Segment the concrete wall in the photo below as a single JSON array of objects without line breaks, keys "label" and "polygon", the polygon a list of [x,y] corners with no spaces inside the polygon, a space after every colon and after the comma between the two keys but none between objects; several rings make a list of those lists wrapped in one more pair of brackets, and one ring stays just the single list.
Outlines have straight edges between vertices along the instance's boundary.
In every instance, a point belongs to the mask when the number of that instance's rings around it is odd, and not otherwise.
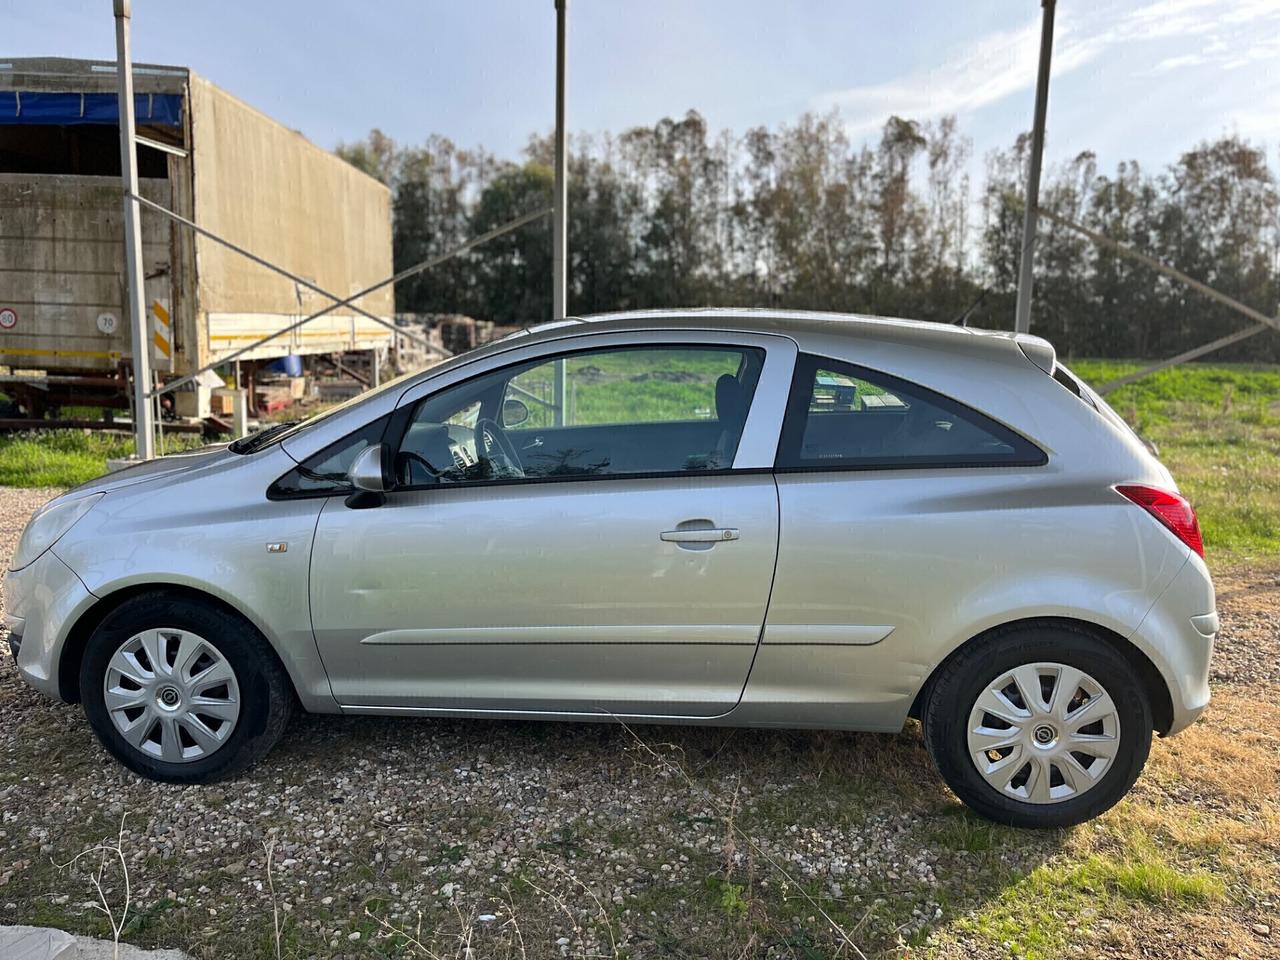
[{"label": "concrete wall", "polygon": [[[392,271],[390,192],[385,186],[193,73],[190,86],[194,219],[206,228],[344,297],[389,276]],[[200,364],[325,306],[329,301],[203,237],[196,239],[197,309],[208,321]],[[277,356],[283,353],[366,348],[390,344],[392,332],[347,310],[312,322],[251,356]],[[361,300],[360,306],[381,318],[393,316],[393,293],[390,286]]]}]

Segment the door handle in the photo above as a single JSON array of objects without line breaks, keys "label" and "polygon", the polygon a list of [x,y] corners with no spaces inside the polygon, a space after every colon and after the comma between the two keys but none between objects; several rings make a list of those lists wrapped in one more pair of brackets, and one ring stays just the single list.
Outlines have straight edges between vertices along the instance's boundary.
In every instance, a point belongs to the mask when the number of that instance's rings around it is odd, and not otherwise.
[{"label": "door handle", "polygon": [[694,528],[690,529],[679,529],[664,531],[659,534],[660,540],[668,542],[683,543],[712,543],[735,540],[739,539],[739,530],[735,528]]}]

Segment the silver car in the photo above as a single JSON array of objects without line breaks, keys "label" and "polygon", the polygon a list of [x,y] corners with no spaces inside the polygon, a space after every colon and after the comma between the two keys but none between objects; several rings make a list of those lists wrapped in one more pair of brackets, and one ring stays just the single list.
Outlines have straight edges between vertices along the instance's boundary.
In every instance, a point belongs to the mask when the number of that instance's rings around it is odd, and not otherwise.
[{"label": "silver car", "polygon": [[1205,708],[1217,615],[1195,515],[1166,470],[1116,414],[1036,337],[868,317],[735,310],[624,314],[546,324],[395,382],[302,423],[275,426],[234,443],[126,467],[50,501],[26,527],[5,582],[11,647],[26,681],[53,697],[80,703],[106,749],[137,773],[172,782],[207,782],[242,770],[273,747],[294,708],[320,713],[633,721],[898,732],[914,716],[945,780],[974,810],[1004,823],[1040,827],[1074,824],[1109,808],[1135,783],[1155,732],[1181,731]]}]

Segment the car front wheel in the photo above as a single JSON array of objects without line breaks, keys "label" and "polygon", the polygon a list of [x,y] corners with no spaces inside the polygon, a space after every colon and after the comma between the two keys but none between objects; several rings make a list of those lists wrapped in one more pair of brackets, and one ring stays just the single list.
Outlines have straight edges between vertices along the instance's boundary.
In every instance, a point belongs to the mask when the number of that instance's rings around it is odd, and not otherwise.
[{"label": "car front wheel", "polygon": [[263,756],[282,735],[293,705],[293,692],[286,674],[269,645],[251,625],[211,601],[156,593],[135,596],[110,613],[91,635],[81,666],[80,691],[85,713],[97,736],[112,754],[133,771],[152,779],[185,783],[209,782],[231,776]]},{"label": "car front wheel", "polygon": [[1133,668],[1110,644],[1083,628],[1061,623],[1030,623],[999,629],[968,647],[945,664],[931,686],[924,715],[924,730],[928,747],[945,780],[963,802],[985,817],[1014,826],[1037,828],[1065,827],[1083,822],[1107,810],[1129,791],[1147,759],[1152,735],[1152,715],[1147,693]]}]

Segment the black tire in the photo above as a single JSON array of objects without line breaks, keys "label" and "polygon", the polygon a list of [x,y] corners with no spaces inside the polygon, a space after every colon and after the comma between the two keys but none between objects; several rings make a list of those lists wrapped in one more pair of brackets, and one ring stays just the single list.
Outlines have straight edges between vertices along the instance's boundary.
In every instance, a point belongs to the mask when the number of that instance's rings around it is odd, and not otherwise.
[{"label": "black tire", "polygon": [[[287,674],[267,642],[251,624],[212,601],[157,591],[138,595],[108,614],[90,637],[80,668],[80,692],[85,714],[96,735],[112,755],[131,770],[149,779],[177,783],[207,783],[230,777],[255,763],[274,746],[284,732],[295,703],[295,694]],[[240,714],[226,742],[204,757],[184,762],[168,762],[148,755],[129,744],[112,723],[104,701],[104,679],[110,659],[123,643],[142,631],[164,627],[187,630],[203,638],[225,658],[235,672],[240,694]]]},{"label": "black tire", "polygon": [[[1083,627],[1065,623],[1031,621],[996,629],[945,662],[930,684],[922,725],[927,746],[944,780],[965,804],[984,817],[1008,825],[1027,828],[1061,828],[1085,822],[1110,808],[1128,792],[1146,763],[1154,725],[1147,691],[1132,666],[1107,642]],[[1037,662],[1059,663],[1082,670],[1103,686],[1115,705],[1120,728],[1117,754],[1096,784],[1074,797],[1042,804],[1023,801],[999,791],[985,780],[968,752],[967,725],[977,697],[1006,670]]]}]

